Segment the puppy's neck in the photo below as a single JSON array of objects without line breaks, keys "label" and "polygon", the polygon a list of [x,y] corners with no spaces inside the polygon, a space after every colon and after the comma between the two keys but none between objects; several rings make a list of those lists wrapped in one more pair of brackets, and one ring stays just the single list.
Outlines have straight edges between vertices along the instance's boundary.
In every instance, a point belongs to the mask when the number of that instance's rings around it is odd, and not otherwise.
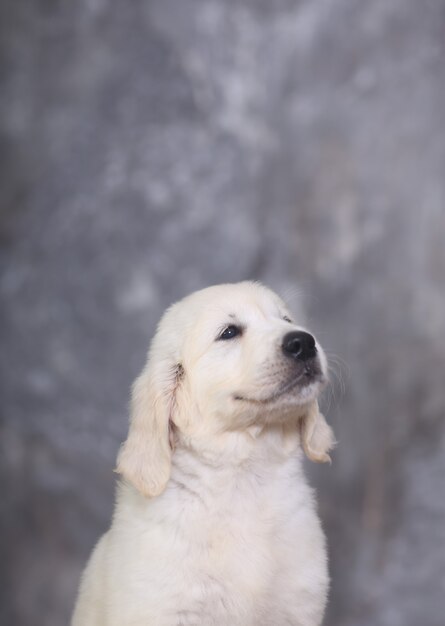
[{"label": "puppy's neck", "polygon": [[294,484],[306,484],[302,464],[302,454],[300,450],[298,435],[295,429],[268,426],[261,429],[257,428],[242,432],[229,432],[219,436],[213,441],[200,441],[195,438],[191,442],[179,439],[172,458],[171,478],[166,490],[175,493],[178,487],[187,488],[191,494],[199,494],[201,499],[213,504],[217,496],[222,498],[221,502],[230,503],[234,493],[244,493],[246,498],[255,493],[257,498],[261,492],[281,493],[280,484],[290,481]]},{"label": "puppy's neck", "polygon": [[215,467],[241,466],[246,464],[265,463],[279,464],[294,456],[301,457],[298,431],[295,424],[280,424],[276,425],[252,425],[242,431],[227,431],[209,436],[207,433],[201,437],[195,433],[192,438],[178,431],[176,435],[175,448],[173,455],[173,464],[176,456],[181,458],[185,455],[191,455],[200,460],[207,465]]}]

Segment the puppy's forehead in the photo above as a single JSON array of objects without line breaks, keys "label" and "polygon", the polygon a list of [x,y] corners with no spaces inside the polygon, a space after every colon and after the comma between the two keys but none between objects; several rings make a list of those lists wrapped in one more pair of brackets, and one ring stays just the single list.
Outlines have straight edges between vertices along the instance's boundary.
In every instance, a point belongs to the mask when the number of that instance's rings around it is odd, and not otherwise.
[{"label": "puppy's forehead", "polygon": [[197,316],[202,322],[208,319],[210,323],[214,320],[230,322],[231,319],[241,321],[245,318],[254,317],[267,317],[280,314],[286,307],[279,297],[272,291],[257,283],[243,282],[244,283],[219,285],[192,294],[191,299],[196,300]]}]

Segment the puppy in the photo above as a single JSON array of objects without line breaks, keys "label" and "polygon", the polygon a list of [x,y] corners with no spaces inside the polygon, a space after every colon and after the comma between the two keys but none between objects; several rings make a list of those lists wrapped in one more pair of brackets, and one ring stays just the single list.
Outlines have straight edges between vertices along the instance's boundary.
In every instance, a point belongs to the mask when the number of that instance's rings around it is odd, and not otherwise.
[{"label": "puppy", "polygon": [[299,325],[276,294],[258,283],[246,282],[209,287],[189,296],[169,308],[161,320],[149,352],[147,364],[133,386],[129,434],[119,453],[116,470],[121,476],[111,529],[99,540],[83,575],[71,626],[320,626],[328,592],[327,558],[324,538],[317,515],[313,494],[303,474],[301,448],[314,461],[327,462],[334,434],[318,410],[317,398],[326,380],[326,358],[315,338]]}]

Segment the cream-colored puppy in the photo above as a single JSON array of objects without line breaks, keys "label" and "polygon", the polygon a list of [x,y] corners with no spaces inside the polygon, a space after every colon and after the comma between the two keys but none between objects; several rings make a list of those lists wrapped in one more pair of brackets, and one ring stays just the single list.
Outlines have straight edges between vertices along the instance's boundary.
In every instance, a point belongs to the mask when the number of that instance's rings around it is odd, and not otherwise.
[{"label": "cream-colored puppy", "polygon": [[283,302],[272,292],[258,283],[245,282],[211,287],[195,293],[169,308],[159,324],[145,367],[133,388],[129,434],[118,455],[117,471],[123,478],[118,488],[116,508],[110,530],[99,541],[83,575],[72,626],[320,626],[329,589],[326,550],[313,496],[303,474],[300,445],[312,460],[324,462],[333,443],[332,431],[318,410],[317,397],[326,380],[326,360],[319,343],[294,320]]}]

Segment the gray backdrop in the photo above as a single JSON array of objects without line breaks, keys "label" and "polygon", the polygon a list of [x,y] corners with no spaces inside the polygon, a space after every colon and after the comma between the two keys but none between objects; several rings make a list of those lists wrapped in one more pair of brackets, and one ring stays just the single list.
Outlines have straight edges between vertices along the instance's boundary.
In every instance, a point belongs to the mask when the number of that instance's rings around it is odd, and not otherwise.
[{"label": "gray backdrop", "polygon": [[114,0],[2,0],[0,7],[1,41],[1,316],[2,361],[0,620],[6,626],[60,626],[69,620],[81,569],[98,535],[107,528],[112,510],[115,453],[126,432],[128,387],[140,368],[155,324],[166,305],[190,291],[212,283],[257,277],[286,295],[298,287],[304,298],[310,324],[333,357],[338,378],[324,404],[340,442],[332,467],[310,468],[330,546],[333,584],[326,626],[443,626],[445,606],[445,216],[445,2],[441,0]]}]

